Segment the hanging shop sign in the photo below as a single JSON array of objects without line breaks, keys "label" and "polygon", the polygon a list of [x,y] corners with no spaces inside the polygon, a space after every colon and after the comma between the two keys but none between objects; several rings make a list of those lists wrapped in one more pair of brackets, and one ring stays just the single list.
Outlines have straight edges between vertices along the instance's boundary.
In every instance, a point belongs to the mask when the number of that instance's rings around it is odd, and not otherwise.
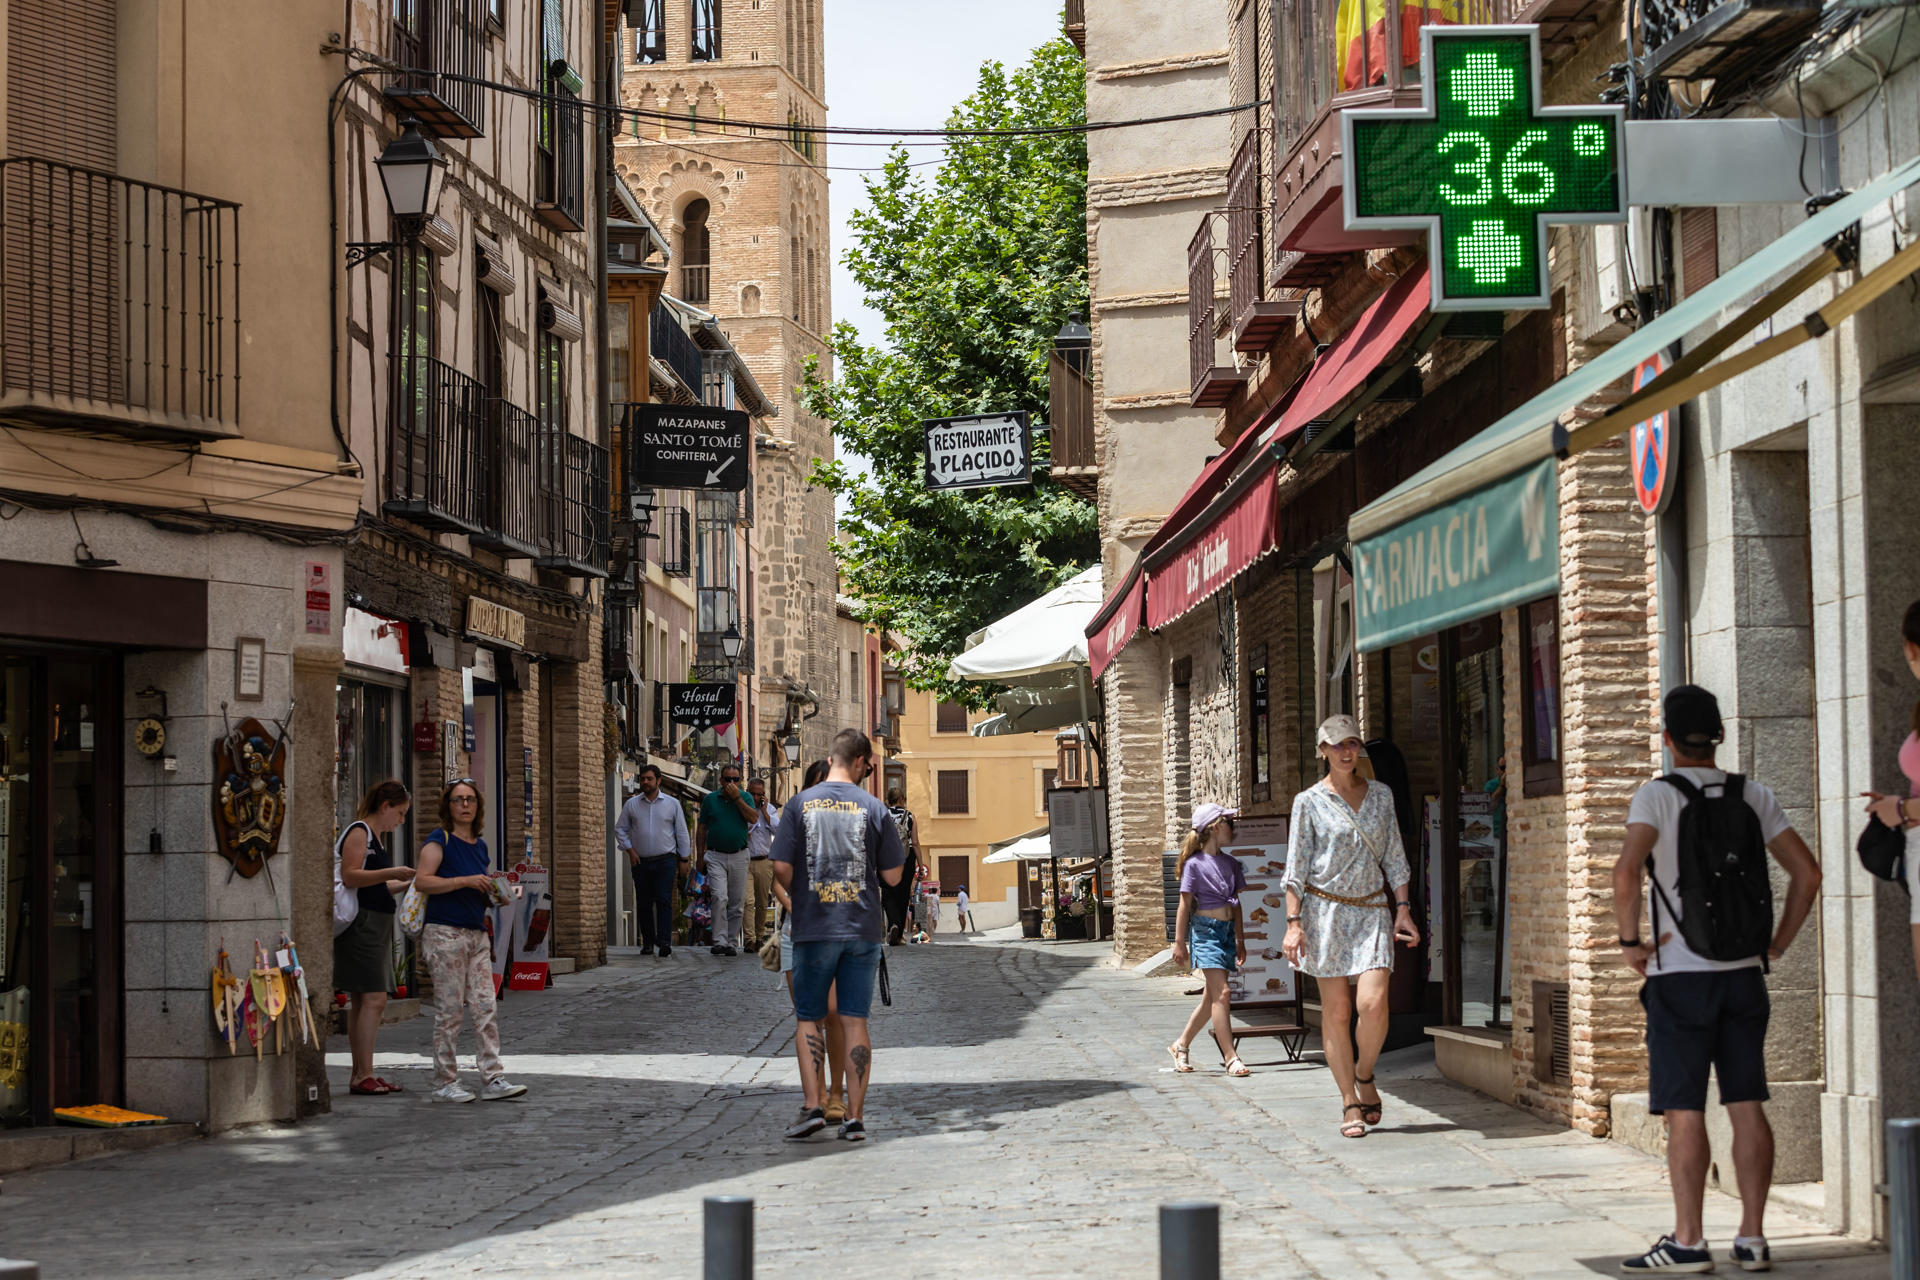
[{"label": "hanging shop sign", "polygon": [[1055,788],[1046,793],[1051,851],[1055,857],[1067,860],[1101,860],[1109,856],[1106,792],[1104,788]]},{"label": "hanging shop sign", "polygon": [[1432,275],[1433,310],[1535,309],[1548,307],[1547,228],[1550,223],[1624,222],[1627,208],[1623,107],[1542,107],[1539,34],[1537,26],[1424,26],[1420,31],[1422,103],[1416,110],[1355,109],[1342,112],[1345,218],[1347,229],[1410,228],[1428,232],[1430,259],[1441,265]]},{"label": "hanging shop sign", "polygon": [[750,420],[744,411],[699,405],[648,404],[629,404],[625,430],[630,463],[629,476],[632,484],[667,489],[708,489],[738,492],[747,488],[749,473]]},{"label": "hanging shop sign", "polygon": [[1025,412],[929,420],[924,422],[926,487],[931,490],[950,490],[1023,484],[1031,482],[1031,441],[1028,416]]},{"label": "hanging shop sign", "polygon": [[714,729],[732,722],[737,718],[737,686],[732,683],[670,683],[665,685],[668,717],[672,722],[690,726],[697,730]]},{"label": "hanging shop sign", "polygon": [[1557,461],[1550,457],[1502,480],[1353,544],[1357,638],[1362,651],[1373,651],[1526,601],[1555,593],[1558,588]]},{"label": "hanging shop sign", "polygon": [[[1636,499],[1647,514],[1660,514],[1669,505],[1675,485],[1674,472],[1677,467],[1678,457],[1673,438],[1677,410],[1663,410],[1633,425],[1629,438],[1631,463]],[[1662,374],[1667,366],[1663,357],[1657,353],[1640,362],[1633,371],[1631,389],[1637,392]]]}]

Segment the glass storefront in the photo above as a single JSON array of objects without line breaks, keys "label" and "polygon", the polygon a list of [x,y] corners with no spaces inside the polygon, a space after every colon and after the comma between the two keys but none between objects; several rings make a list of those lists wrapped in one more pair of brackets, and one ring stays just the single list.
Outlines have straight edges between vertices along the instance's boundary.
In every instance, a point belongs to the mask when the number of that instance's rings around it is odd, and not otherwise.
[{"label": "glass storefront", "polygon": [[48,1123],[53,1107],[119,1101],[121,1008],[119,981],[119,798],[116,664],[103,657],[0,652],[0,1124]]},{"label": "glass storefront", "polygon": [[[361,797],[374,785],[388,778],[398,778],[412,786],[407,734],[407,692],[403,683],[388,684],[385,677],[350,673],[336,682],[336,833],[353,820]],[[411,941],[397,928],[394,932],[393,970],[396,993],[412,994],[413,956]],[[411,866],[417,846],[412,834],[423,815],[411,809],[407,820],[394,833],[389,843],[398,859]]]},{"label": "glass storefront", "polygon": [[1465,624],[1452,632],[1451,740],[1457,795],[1457,857],[1450,875],[1458,906],[1459,972],[1458,1024],[1468,1026],[1504,1026],[1510,1022],[1511,1003],[1505,971],[1506,823],[1506,766],[1500,620],[1496,617]]}]

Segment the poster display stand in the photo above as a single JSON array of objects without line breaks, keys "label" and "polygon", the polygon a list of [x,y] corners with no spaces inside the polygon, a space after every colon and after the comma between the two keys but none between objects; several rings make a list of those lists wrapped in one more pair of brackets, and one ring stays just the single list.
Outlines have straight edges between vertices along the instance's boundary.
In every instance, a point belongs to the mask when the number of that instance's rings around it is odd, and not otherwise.
[{"label": "poster display stand", "polygon": [[1281,881],[1287,865],[1286,818],[1247,819],[1235,833],[1240,840],[1251,834],[1263,843],[1235,843],[1225,850],[1240,861],[1246,882],[1240,901],[1247,958],[1239,973],[1229,977],[1230,1008],[1234,1015],[1253,1014],[1251,1018],[1235,1016],[1232,1027],[1235,1044],[1248,1037],[1277,1037],[1290,1062],[1299,1062],[1307,1031],[1301,992],[1294,971],[1280,950],[1286,927],[1286,903]]}]

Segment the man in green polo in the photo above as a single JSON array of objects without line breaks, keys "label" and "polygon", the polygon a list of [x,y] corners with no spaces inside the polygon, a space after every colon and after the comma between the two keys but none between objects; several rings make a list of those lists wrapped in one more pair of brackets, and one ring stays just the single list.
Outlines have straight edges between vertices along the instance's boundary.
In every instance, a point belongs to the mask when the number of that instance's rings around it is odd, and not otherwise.
[{"label": "man in green polo", "polygon": [[708,880],[712,918],[712,954],[722,956],[740,955],[746,891],[749,877],[749,828],[758,816],[754,804],[741,785],[742,773],[738,765],[728,764],[723,768],[720,788],[702,797],[694,842],[696,867],[704,867]]}]

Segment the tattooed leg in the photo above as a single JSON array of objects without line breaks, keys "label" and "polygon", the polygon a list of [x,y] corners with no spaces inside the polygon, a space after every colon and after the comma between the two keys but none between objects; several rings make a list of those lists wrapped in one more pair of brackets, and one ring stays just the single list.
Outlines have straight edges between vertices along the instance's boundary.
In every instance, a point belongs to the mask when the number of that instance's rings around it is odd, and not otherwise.
[{"label": "tattooed leg", "polygon": [[827,1053],[827,1043],[823,1026],[817,1022],[799,1021],[797,1025],[795,1043],[805,1107],[816,1108],[824,1106],[824,1069]]},{"label": "tattooed leg", "polygon": [[846,1017],[841,1018],[847,1049],[847,1061],[849,1069],[846,1074],[848,1118],[863,1119],[863,1108],[871,1071],[872,1051],[867,1020]]}]

